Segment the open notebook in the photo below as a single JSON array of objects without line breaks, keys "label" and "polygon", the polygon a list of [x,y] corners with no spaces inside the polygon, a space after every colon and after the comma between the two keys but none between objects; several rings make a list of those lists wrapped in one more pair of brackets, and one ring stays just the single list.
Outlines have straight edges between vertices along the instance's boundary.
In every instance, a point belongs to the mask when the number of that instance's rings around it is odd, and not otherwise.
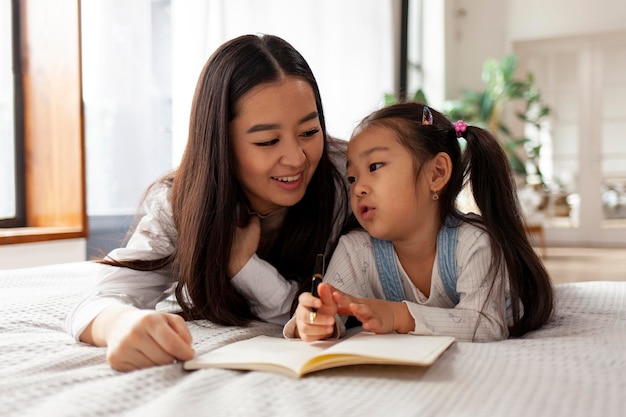
[{"label": "open notebook", "polygon": [[191,370],[211,367],[244,370],[267,371],[298,378],[312,372],[330,368],[352,365],[370,364],[424,366],[432,365],[455,340],[452,336],[424,336],[401,334],[375,334],[367,332],[361,332],[351,337],[337,340],[327,340],[315,342],[307,342],[297,339],[288,339],[265,336],[259,336],[224,346],[185,362],[184,369]]}]

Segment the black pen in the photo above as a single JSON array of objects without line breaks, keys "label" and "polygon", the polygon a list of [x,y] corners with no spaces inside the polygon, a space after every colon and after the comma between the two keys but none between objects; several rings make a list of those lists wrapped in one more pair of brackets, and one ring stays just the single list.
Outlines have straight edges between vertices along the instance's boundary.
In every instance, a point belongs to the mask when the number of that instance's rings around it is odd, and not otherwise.
[{"label": "black pen", "polygon": [[[312,278],[312,282],[311,293],[314,297],[318,297],[318,293],[317,289],[318,285],[322,282],[324,274],[324,254],[318,254],[317,257],[314,272]],[[309,321],[312,325],[314,323],[317,315],[317,308],[313,307],[310,310]]]}]

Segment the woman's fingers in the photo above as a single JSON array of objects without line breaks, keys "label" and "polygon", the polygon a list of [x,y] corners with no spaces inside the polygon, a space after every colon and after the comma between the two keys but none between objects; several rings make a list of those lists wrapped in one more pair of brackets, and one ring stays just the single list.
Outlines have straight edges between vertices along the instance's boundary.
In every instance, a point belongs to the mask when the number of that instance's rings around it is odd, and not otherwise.
[{"label": "woman's fingers", "polygon": [[[188,360],[194,358],[195,352],[191,346],[191,335],[182,317],[171,314],[164,315],[166,322],[164,325],[159,325],[152,336],[159,347],[164,353],[164,361],[171,357],[181,360]],[[169,363],[167,362],[159,362],[162,363]]]},{"label": "woman's fingers", "polygon": [[107,359],[113,368],[120,371],[128,371],[158,365],[170,364],[177,360],[187,360],[193,358],[195,353],[191,345],[191,335],[183,319],[176,315],[151,311],[149,312],[141,312],[136,322],[130,327],[130,331],[115,339],[109,346],[107,353]]}]

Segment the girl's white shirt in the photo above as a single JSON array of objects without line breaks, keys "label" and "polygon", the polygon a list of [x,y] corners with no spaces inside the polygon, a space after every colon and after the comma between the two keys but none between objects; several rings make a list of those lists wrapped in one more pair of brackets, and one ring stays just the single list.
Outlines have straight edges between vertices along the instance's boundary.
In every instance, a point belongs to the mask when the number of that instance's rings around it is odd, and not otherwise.
[{"label": "girl's white shirt", "polygon": [[[493,285],[488,273],[492,257],[489,237],[483,230],[469,223],[464,223],[460,226],[457,241],[456,262],[458,279],[456,288],[461,300],[456,304],[448,297],[437,266],[439,253],[437,254],[433,266],[431,278],[430,296],[426,297],[411,281],[395,254],[395,259],[406,298],[404,302],[415,322],[415,327],[411,333],[422,335],[448,335],[462,341],[488,341],[508,338],[508,321],[504,293],[508,291],[508,275],[502,267]],[[377,270],[370,236],[367,232],[358,230],[341,237],[331,260],[324,280],[338,289],[355,297],[385,299],[384,293]],[[295,320],[293,317],[286,325],[283,332],[284,336],[290,338],[295,337]],[[346,316],[337,321],[338,335],[342,336],[345,331]]]}]

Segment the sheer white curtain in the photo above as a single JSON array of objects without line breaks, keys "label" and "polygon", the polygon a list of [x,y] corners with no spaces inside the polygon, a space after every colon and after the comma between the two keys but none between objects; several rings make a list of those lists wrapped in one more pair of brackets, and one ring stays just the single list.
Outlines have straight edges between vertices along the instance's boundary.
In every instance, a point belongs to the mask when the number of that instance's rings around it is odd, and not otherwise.
[{"label": "sheer white curtain", "polygon": [[90,216],[132,215],[145,188],[159,175],[178,165],[187,140],[190,106],[197,79],[207,58],[224,41],[243,34],[271,33],[283,37],[301,52],[312,68],[320,87],[329,132],[336,137],[348,139],[355,124],[368,113],[382,105],[383,94],[394,90],[394,0],[133,0],[91,0],[82,2],[83,88],[85,115],[88,212]]},{"label": "sheer white curtain", "polygon": [[282,37],[299,50],[311,66],[320,87],[329,133],[337,137],[348,139],[356,123],[368,113],[381,105],[384,93],[394,91],[394,69],[395,65],[393,0],[263,0],[172,0],[172,40],[173,130],[172,163],[178,164],[186,143],[190,105],[197,78],[205,61],[216,48],[226,40],[244,34],[268,33]]}]

